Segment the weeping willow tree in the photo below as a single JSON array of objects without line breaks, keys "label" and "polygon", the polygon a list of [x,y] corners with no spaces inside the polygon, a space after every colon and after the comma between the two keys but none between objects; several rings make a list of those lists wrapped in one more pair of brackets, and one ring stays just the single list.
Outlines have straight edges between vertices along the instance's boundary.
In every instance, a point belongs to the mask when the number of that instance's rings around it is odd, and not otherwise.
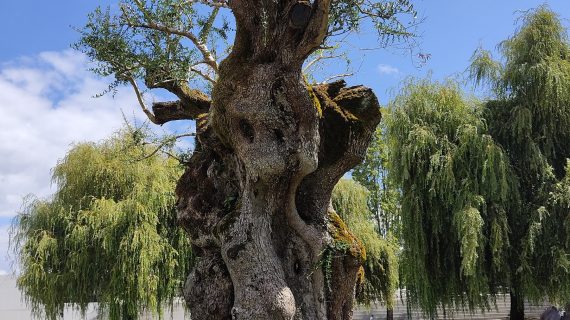
[{"label": "weeping willow tree", "polygon": [[53,170],[53,180],[58,190],[48,199],[29,198],[13,224],[13,245],[18,255],[20,274],[16,282],[35,314],[42,318],[55,319],[63,315],[65,304],[71,304],[84,312],[90,302],[96,302],[100,312],[110,319],[136,319],[141,310],[147,310],[161,316],[163,306],[173,303],[174,298],[181,295],[181,288],[190,266],[192,255],[188,237],[176,223],[174,188],[181,171],[179,163],[154,152],[151,146],[142,143],[144,136],[140,131],[125,130],[100,143],[83,143],[75,145]]},{"label": "weeping willow tree", "polygon": [[437,317],[439,306],[444,313],[450,308],[489,309],[499,286],[505,284],[505,275],[507,271],[507,251],[510,247],[508,212],[514,202],[512,191],[516,189],[517,181],[513,177],[507,156],[488,134],[480,105],[475,101],[464,97],[456,83],[434,83],[424,80],[409,82],[391,105],[393,114],[388,121],[388,130],[391,153],[391,172],[402,192],[401,206],[403,251],[401,265],[403,284],[407,288],[408,301],[413,305],[419,305],[430,317]]},{"label": "weeping willow tree", "polygon": [[381,301],[385,302],[388,309],[393,309],[395,302],[395,292],[398,287],[398,261],[397,256],[399,249],[398,245],[394,238],[383,239],[376,231],[368,205],[369,191],[364,187],[353,180],[341,179],[334,189],[332,195],[332,205],[341,218],[345,221],[348,227],[363,244],[366,254],[366,258],[362,268],[363,277],[357,291],[357,302],[367,305]]},{"label": "weeping willow tree", "polygon": [[502,61],[494,61],[490,52],[480,49],[475,53],[470,70],[472,78],[479,84],[488,85],[494,94],[494,100],[486,102],[486,117],[491,134],[506,150],[520,183],[518,188],[521,204],[509,219],[512,223],[511,243],[515,246],[511,256],[511,292],[512,296],[511,319],[522,319],[524,315],[523,297],[539,300],[546,296],[553,302],[570,299],[569,290],[570,282],[568,277],[570,248],[568,244],[568,233],[564,231],[569,212],[565,206],[563,186],[566,181],[557,182],[567,174],[566,160],[570,155],[570,59],[570,47],[566,31],[562,25],[559,17],[546,6],[542,6],[525,14],[521,28],[510,38],[501,43],[499,47],[502,57]]}]

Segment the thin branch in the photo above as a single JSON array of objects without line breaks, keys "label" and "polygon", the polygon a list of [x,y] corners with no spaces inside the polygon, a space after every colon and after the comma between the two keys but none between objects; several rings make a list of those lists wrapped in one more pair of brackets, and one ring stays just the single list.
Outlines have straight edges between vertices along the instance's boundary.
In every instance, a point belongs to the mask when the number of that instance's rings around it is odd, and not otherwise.
[{"label": "thin branch", "polygon": [[151,122],[157,124],[156,118],[155,117],[153,113],[147,108],[143,98],[142,92],[140,90],[135,80],[132,76],[129,75],[128,78],[129,83],[130,83],[134,90],[137,97],[137,99],[142,110],[144,112]]},{"label": "thin branch", "polygon": [[349,77],[354,75],[354,73],[346,73],[342,74],[339,74],[331,76],[327,78],[318,84],[325,84],[335,79]]},{"label": "thin branch", "polygon": [[228,3],[227,1],[223,0],[214,1],[200,0],[190,0],[180,3],[183,5],[198,3],[212,7],[217,8],[229,8]]},{"label": "thin branch", "polygon": [[165,152],[167,151],[161,151],[162,148],[168,144],[181,138],[186,137],[194,137],[197,135],[194,133],[186,133],[188,134],[183,134],[171,137],[167,139],[166,139],[160,144],[149,154],[135,160],[135,161],[139,161],[147,159],[153,156],[159,151],[167,153]]},{"label": "thin branch", "polygon": [[215,7],[212,11],[206,22],[201,30],[200,30],[199,34],[199,38],[204,44],[207,40],[207,36],[209,35],[219,11],[220,7]]},{"label": "thin branch", "polygon": [[[158,24],[152,20],[146,9],[142,3],[138,0],[135,0],[135,2],[141,11],[147,23],[135,23],[131,21],[126,17],[125,20],[128,26],[135,28],[144,28],[181,36],[185,37],[191,41],[201,53],[204,58],[206,64],[210,66],[217,74],[218,70],[218,66],[217,62],[205,43],[203,42],[191,32],[185,31],[170,27]],[[125,17],[129,16],[124,13]]]},{"label": "thin branch", "polygon": [[149,85],[149,88],[165,88],[166,85],[170,83],[174,83],[180,82],[187,81],[187,79],[166,79],[161,81],[155,82]]},{"label": "thin branch", "polygon": [[181,164],[187,164],[188,162],[189,161],[185,161],[179,157],[176,156],[170,152],[163,150],[161,150],[161,152],[172,158],[176,160]]},{"label": "thin branch", "polygon": [[206,64],[210,66],[216,72],[218,72],[218,64],[206,45],[201,41],[192,33],[187,31],[183,31],[169,27],[157,24],[153,21],[149,21],[145,24],[137,24],[128,22],[129,27],[140,28],[145,28],[159,31],[172,34],[183,36],[189,39],[203,55]]},{"label": "thin branch", "polygon": [[197,74],[213,84],[217,83],[216,82],[215,80],[206,73],[200,70],[193,67],[191,67],[190,70],[191,71]]},{"label": "thin branch", "polygon": [[333,55],[325,56],[322,52],[320,55],[308,63],[307,64],[303,69],[303,73],[305,73],[314,65],[320,61],[330,59],[339,58],[343,56],[344,55]]}]

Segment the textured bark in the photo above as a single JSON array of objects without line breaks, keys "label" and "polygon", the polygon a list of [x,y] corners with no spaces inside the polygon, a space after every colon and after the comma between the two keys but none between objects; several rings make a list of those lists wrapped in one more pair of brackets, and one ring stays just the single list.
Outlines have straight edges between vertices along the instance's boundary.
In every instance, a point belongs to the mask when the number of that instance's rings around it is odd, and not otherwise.
[{"label": "textured bark", "polygon": [[386,320],[393,320],[394,318],[394,313],[393,309],[389,308],[387,310],[387,315]]},{"label": "textured bark", "polygon": [[185,296],[194,319],[351,319],[355,288],[365,253],[361,244],[350,232],[329,205],[332,189],[344,173],[362,160],[374,129],[380,120],[379,105],[371,90],[361,86],[347,88],[343,81],[311,88],[306,85],[301,72],[302,61],[322,42],[326,30],[328,1],[314,1],[310,15],[294,1],[255,1],[235,0],[229,3],[236,17],[237,31],[232,53],[220,64],[218,81],[214,87],[208,115],[198,118],[196,149],[177,187],[179,223],[188,231],[197,255],[197,263],[186,284]]},{"label": "textured bark", "polygon": [[510,310],[509,319],[512,320],[523,320],[525,319],[524,314],[524,297],[519,293],[518,295],[516,291],[511,290],[510,293]]},{"label": "textured bark", "polygon": [[178,120],[196,119],[202,114],[207,113],[209,110],[210,101],[203,99],[195,98],[195,101],[187,102],[181,101],[159,102],[153,103],[152,107],[156,124],[162,125],[167,122]]}]

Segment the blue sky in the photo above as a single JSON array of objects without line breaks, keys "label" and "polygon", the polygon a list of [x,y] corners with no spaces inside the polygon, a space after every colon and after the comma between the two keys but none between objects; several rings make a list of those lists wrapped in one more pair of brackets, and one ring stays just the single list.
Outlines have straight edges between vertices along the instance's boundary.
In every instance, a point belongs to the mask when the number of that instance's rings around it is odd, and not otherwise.
[{"label": "blue sky", "polygon": [[[121,125],[121,111],[142,120],[133,94],[127,89],[121,89],[115,98],[108,96],[97,99],[91,98],[106,87],[106,80],[98,78],[88,72],[86,58],[70,49],[70,44],[78,40],[78,35],[71,26],[80,27],[85,23],[87,14],[97,6],[115,5],[115,0],[93,1],[63,0],[52,1],[21,0],[17,1],[0,1],[0,27],[2,38],[0,49],[0,109],[3,115],[0,119],[0,273],[9,271],[11,257],[6,255],[8,243],[8,227],[10,220],[18,210],[24,196],[31,193],[43,197],[53,192],[50,182],[50,170],[64,154],[72,143],[82,141],[97,141],[108,135]],[[390,48],[372,51],[358,49],[376,47],[376,35],[371,31],[363,30],[362,34],[352,37],[347,47],[355,75],[347,80],[350,85],[363,84],[374,88],[382,103],[387,103],[394,94],[399,82],[409,76],[421,77],[431,74],[432,78],[440,80],[452,76],[460,76],[467,66],[474,50],[480,46],[493,50],[500,41],[505,39],[515,31],[517,18],[521,11],[537,7],[545,2],[527,0],[481,0],[477,1],[427,0],[415,0],[415,5],[424,21],[419,27],[418,46],[412,55],[405,50]],[[546,3],[564,19],[570,19],[570,0],[554,0]],[[415,55],[418,51],[432,56],[422,67]],[[332,66],[329,73],[342,72]]]}]

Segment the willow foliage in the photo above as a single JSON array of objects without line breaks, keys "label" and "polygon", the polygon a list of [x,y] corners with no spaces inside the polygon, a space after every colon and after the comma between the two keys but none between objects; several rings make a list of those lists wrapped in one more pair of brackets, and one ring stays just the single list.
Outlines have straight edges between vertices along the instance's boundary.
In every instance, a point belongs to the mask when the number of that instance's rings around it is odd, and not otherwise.
[{"label": "willow foliage", "polygon": [[477,103],[464,97],[455,83],[433,83],[425,80],[409,82],[391,105],[392,114],[388,122],[388,132],[390,141],[392,174],[402,191],[402,239],[404,246],[401,263],[402,277],[411,303],[418,304],[428,314],[435,317],[438,307],[477,307],[488,308],[490,303],[488,294],[494,294],[495,286],[505,271],[505,253],[509,246],[508,214],[511,190],[516,187],[506,155],[487,133],[485,123],[481,117],[481,108]]},{"label": "willow foliage", "polygon": [[547,296],[550,301],[557,302],[561,305],[567,304],[570,300],[570,171],[570,160],[565,167],[566,174],[561,180],[555,183],[547,199],[543,211],[544,215],[540,221],[534,223],[538,228],[539,233],[535,242],[535,247],[529,263],[533,268],[533,272],[528,274],[530,278],[527,284],[538,294],[534,297],[538,299]]},{"label": "willow foliage", "polygon": [[491,55],[481,50],[473,56],[471,72],[490,84],[495,94],[495,100],[486,103],[486,117],[491,133],[507,151],[520,182],[519,192],[522,202],[519,210],[511,219],[514,225],[513,240],[520,244],[517,265],[512,265],[520,279],[519,289],[529,298],[542,299],[546,295],[554,302],[570,298],[570,282],[568,278],[568,257],[570,253],[565,228],[568,210],[564,203],[564,187],[567,183],[567,172],[566,162],[570,155],[570,70],[570,47],[567,34],[557,15],[544,5],[524,15],[520,29],[510,38],[500,44],[499,48],[503,57],[502,62],[486,63],[481,63]]},{"label": "willow foliage", "polygon": [[378,301],[384,301],[389,308],[393,308],[395,301],[395,292],[398,287],[398,261],[397,256],[399,249],[395,240],[391,238],[384,239],[376,232],[367,203],[369,194],[367,189],[353,180],[341,179],[332,192],[332,203],[334,208],[357,238],[361,240],[366,252],[366,260],[364,264],[364,279],[361,290],[357,296],[357,301],[366,305]]},{"label": "willow foliage", "polygon": [[177,162],[158,155],[146,157],[152,150],[140,143],[140,133],[125,130],[100,143],[82,143],[74,146],[53,170],[53,181],[58,188],[52,198],[46,200],[30,198],[25,203],[23,212],[19,213],[13,226],[14,245],[19,258],[21,272],[17,282],[36,315],[55,320],[62,314],[65,304],[69,303],[85,311],[89,302],[97,302],[100,311],[112,319],[136,319],[139,311],[144,309],[160,315],[163,306],[178,296],[192,260],[188,238],[176,224],[174,188],[182,169]]},{"label": "willow foliage", "polygon": [[[536,160],[542,158],[555,169],[557,175],[562,177],[567,157],[570,153],[570,146],[567,142],[570,137],[570,63],[570,48],[566,32],[556,14],[543,6],[523,16],[523,26],[509,39],[499,45],[505,63],[493,62],[488,52],[480,50],[474,55],[471,67],[471,73],[478,80],[485,80],[491,84],[496,94],[496,103],[502,103],[494,109],[503,109],[488,119],[497,123],[491,123],[491,128],[497,130],[495,134],[500,136],[511,147],[528,154],[527,159]],[[530,168],[544,167],[544,163],[533,162],[526,165]]]}]

